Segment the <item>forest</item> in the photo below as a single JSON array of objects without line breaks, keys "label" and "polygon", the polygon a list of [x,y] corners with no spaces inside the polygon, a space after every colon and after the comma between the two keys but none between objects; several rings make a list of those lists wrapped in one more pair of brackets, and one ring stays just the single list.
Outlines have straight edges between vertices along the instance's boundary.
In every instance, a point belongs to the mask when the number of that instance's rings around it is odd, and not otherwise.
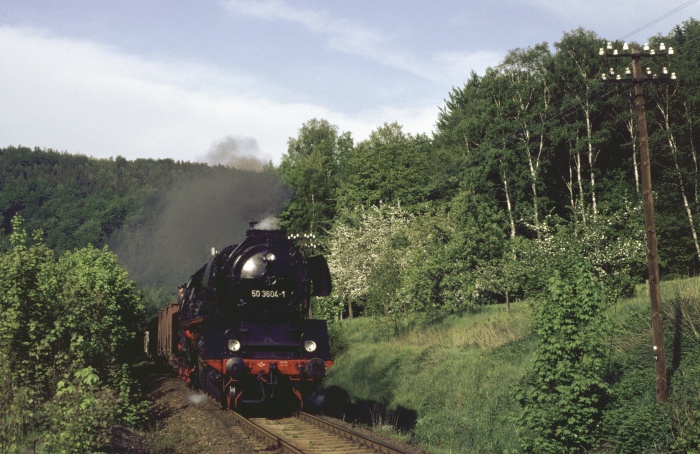
[{"label": "forest", "polygon": [[[607,84],[602,77],[612,70],[621,75],[633,62],[598,55],[607,44],[593,32],[580,29],[565,34],[552,51],[546,43],[510,52],[498,67],[488,69],[483,76],[472,74],[464,86],[452,90],[438,116],[433,137],[405,134],[399,124],[386,124],[376,129],[368,139],[353,145],[351,136],[322,120],[310,120],[292,140],[279,168],[280,180],[295,193],[281,215],[283,225],[294,231],[308,231],[324,238],[337,283],[335,316],[351,316],[358,312],[457,310],[496,301],[505,302],[526,296],[542,287],[548,261],[560,242],[577,249],[591,261],[602,278],[612,281],[621,295],[645,278],[646,273],[639,151],[632,83]],[[652,74],[644,85],[661,274],[665,278],[697,275],[700,246],[697,237],[698,185],[697,116],[700,112],[697,95],[699,27],[693,19],[674,29],[669,35],[650,38],[650,48],[673,47],[674,53],[642,62],[656,75],[668,67],[678,78],[655,84]],[[622,42],[611,45],[622,51]]]},{"label": "forest", "polygon": [[[288,232],[317,236],[315,249],[329,259],[334,285],[333,296],[314,302],[314,315],[332,322],[370,316],[384,317],[398,333],[412,322],[472,312],[493,304],[533,301],[537,334],[553,339],[557,328],[575,325],[585,328],[560,344],[544,342],[535,370],[548,378],[558,376],[573,395],[566,424],[550,407],[536,409],[553,390],[533,384],[522,392],[524,428],[575,424],[580,431],[545,433],[524,443],[524,449],[533,452],[589,449],[597,443],[596,426],[608,388],[600,360],[601,311],[621,297],[630,297],[647,277],[638,138],[632,82],[608,83],[602,75],[623,74],[632,61],[599,55],[608,42],[591,31],[579,29],[564,34],[559,41],[511,51],[498,66],[466,76],[465,84],[447,93],[431,135],[405,133],[398,123],[385,123],[360,142],[325,119],[310,119],[301,126],[278,166],[269,163],[259,172],[169,160],[95,159],[62,151],[18,146],[0,149],[0,246],[2,253],[0,341],[5,389],[0,447],[11,447],[35,426],[34,442],[59,451],[77,440],[92,448],[93,439],[75,438],[107,413],[89,393],[123,393],[123,404],[109,419],[138,421],[140,408],[132,399],[134,385],[122,372],[123,357],[103,358],[97,351],[117,351],[135,340],[141,324],[174,296],[176,287],[207,260],[208,249],[239,241],[249,222],[274,215]],[[651,73],[644,84],[661,278],[667,280],[699,274],[700,242],[697,234],[700,203],[700,168],[696,143],[700,144],[700,22],[690,19],[664,35],[649,38],[650,49],[674,49],[642,61]],[[81,298],[115,312],[103,325],[72,332],[83,314],[65,309]],[[44,430],[77,400],[91,409],[90,418],[65,427],[66,439],[53,438]],[[28,358],[35,358],[43,373],[27,381]],[[47,402],[43,412],[31,414],[29,400]],[[107,294],[99,277],[121,290]],[[48,334],[42,344],[31,341],[39,332]],[[113,339],[108,347],[99,345],[101,335]],[[92,281],[87,270],[105,270]],[[677,78],[663,78],[664,67]],[[585,363],[587,373],[572,372]],[[688,441],[697,448],[697,432]],[[99,390],[88,391],[101,378]],[[63,291],[57,282],[70,282]]]}]

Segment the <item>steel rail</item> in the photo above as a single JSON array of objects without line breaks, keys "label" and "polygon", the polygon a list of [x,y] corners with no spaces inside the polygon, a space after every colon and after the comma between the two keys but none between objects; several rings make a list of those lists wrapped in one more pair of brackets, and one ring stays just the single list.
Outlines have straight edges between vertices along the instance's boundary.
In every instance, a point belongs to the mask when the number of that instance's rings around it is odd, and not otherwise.
[{"label": "steel rail", "polygon": [[298,412],[297,417],[303,420],[310,422],[326,431],[332,432],[352,440],[361,445],[368,447],[374,452],[389,454],[411,454],[411,452],[389,443],[372,438],[351,429],[348,429],[332,422],[304,412]]},{"label": "steel rail", "polygon": [[256,433],[271,442],[275,446],[282,449],[291,454],[304,454],[304,452],[300,450],[282,438],[268,431],[259,425],[251,421],[245,417],[234,411],[232,412],[239,422],[244,425],[244,427]]},{"label": "steel rail", "polygon": [[[332,452],[367,452],[387,454],[412,454],[412,451],[408,451],[390,443],[378,440],[354,430],[346,428],[331,421],[303,412],[295,413],[294,417],[288,419],[291,421],[296,420],[308,427],[315,427],[319,431],[329,435],[314,435],[310,433],[311,441],[306,437],[292,436],[285,438],[284,433],[276,434],[267,429],[260,424],[245,417],[236,412],[233,412],[236,417],[249,432],[254,432],[258,437],[266,440],[274,447],[293,454],[303,454],[311,452],[319,452],[318,447],[307,446],[303,448],[305,442],[313,445],[317,439],[319,444],[327,443],[326,448],[333,447]],[[285,422],[284,418],[275,422]]]}]

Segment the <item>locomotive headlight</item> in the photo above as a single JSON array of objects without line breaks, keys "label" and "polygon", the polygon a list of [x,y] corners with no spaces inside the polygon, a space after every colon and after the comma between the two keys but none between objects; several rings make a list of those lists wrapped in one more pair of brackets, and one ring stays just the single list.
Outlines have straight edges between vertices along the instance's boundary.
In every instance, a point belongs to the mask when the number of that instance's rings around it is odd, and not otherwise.
[{"label": "locomotive headlight", "polygon": [[308,352],[310,353],[315,351],[317,347],[317,345],[314,341],[310,340],[306,340],[304,344],[304,349]]},{"label": "locomotive headlight", "polygon": [[228,342],[228,349],[233,352],[236,352],[240,350],[241,346],[240,342],[239,341],[234,339],[230,339]]},{"label": "locomotive headlight", "polygon": [[272,262],[276,260],[276,258],[275,254],[271,252],[267,252],[264,257],[267,262]]}]

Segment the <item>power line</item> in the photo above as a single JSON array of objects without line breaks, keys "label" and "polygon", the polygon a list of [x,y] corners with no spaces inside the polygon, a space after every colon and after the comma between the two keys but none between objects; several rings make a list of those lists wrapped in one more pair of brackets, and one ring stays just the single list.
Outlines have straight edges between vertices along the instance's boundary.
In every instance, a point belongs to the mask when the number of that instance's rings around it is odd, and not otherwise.
[{"label": "power line", "polygon": [[691,0],[687,2],[666,13],[658,18],[650,22],[619,38],[619,40],[624,40],[629,37],[653,25],[683,9],[697,2],[699,0]]},{"label": "power line", "polygon": [[[630,32],[618,39],[618,41],[623,41],[627,38],[641,31],[646,29],[680,11],[699,1],[697,0],[689,0],[668,12],[644,25]],[[566,104],[554,109],[554,111],[544,117],[540,124],[545,125],[554,121],[562,119],[575,112],[578,108],[575,101],[571,101],[567,106]],[[608,96],[612,91],[599,86],[590,91],[587,95],[590,101],[594,101],[600,98]],[[517,136],[513,136],[503,143],[505,145],[510,145],[519,140]],[[581,96],[586,89],[573,94],[575,98]]]},{"label": "power line", "polygon": [[[578,111],[580,107],[575,99],[588,98],[589,102],[594,102],[602,98],[606,98],[616,90],[608,86],[602,85],[600,86],[591,88],[587,87],[579,90],[570,92],[570,99],[566,102],[558,107],[554,107],[552,111],[542,117],[540,121],[535,123],[542,127],[546,127],[557,121],[563,120]],[[693,4],[699,0],[689,0],[668,12],[646,24],[630,32],[618,39],[618,41],[622,41],[631,36],[651,26]],[[517,133],[510,133],[505,139],[502,144],[503,148],[508,148],[520,142],[521,139]]]}]

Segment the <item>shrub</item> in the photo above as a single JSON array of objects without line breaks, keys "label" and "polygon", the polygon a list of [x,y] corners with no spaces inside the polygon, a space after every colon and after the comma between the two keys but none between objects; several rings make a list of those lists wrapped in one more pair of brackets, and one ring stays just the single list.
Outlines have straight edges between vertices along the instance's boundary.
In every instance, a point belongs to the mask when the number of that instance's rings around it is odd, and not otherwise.
[{"label": "shrub", "polygon": [[55,397],[44,405],[46,429],[40,444],[40,451],[75,453],[96,452],[101,448],[108,446],[111,438],[111,427],[116,419],[115,395],[113,391],[101,385],[98,377],[90,367],[76,371],[72,380],[59,380]]},{"label": "shrub", "polygon": [[578,452],[591,448],[596,438],[596,431],[608,390],[603,378],[604,352],[602,342],[604,327],[602,313],[605,291],[590,267],[581,259],[559,269],[550,280],[546,292],[535,306],[535,332],[539,341],[534,369],[517,395],[524,409],[519,421],[525,429],[523,437],[524,447],[528,452],[547,453]]}]

